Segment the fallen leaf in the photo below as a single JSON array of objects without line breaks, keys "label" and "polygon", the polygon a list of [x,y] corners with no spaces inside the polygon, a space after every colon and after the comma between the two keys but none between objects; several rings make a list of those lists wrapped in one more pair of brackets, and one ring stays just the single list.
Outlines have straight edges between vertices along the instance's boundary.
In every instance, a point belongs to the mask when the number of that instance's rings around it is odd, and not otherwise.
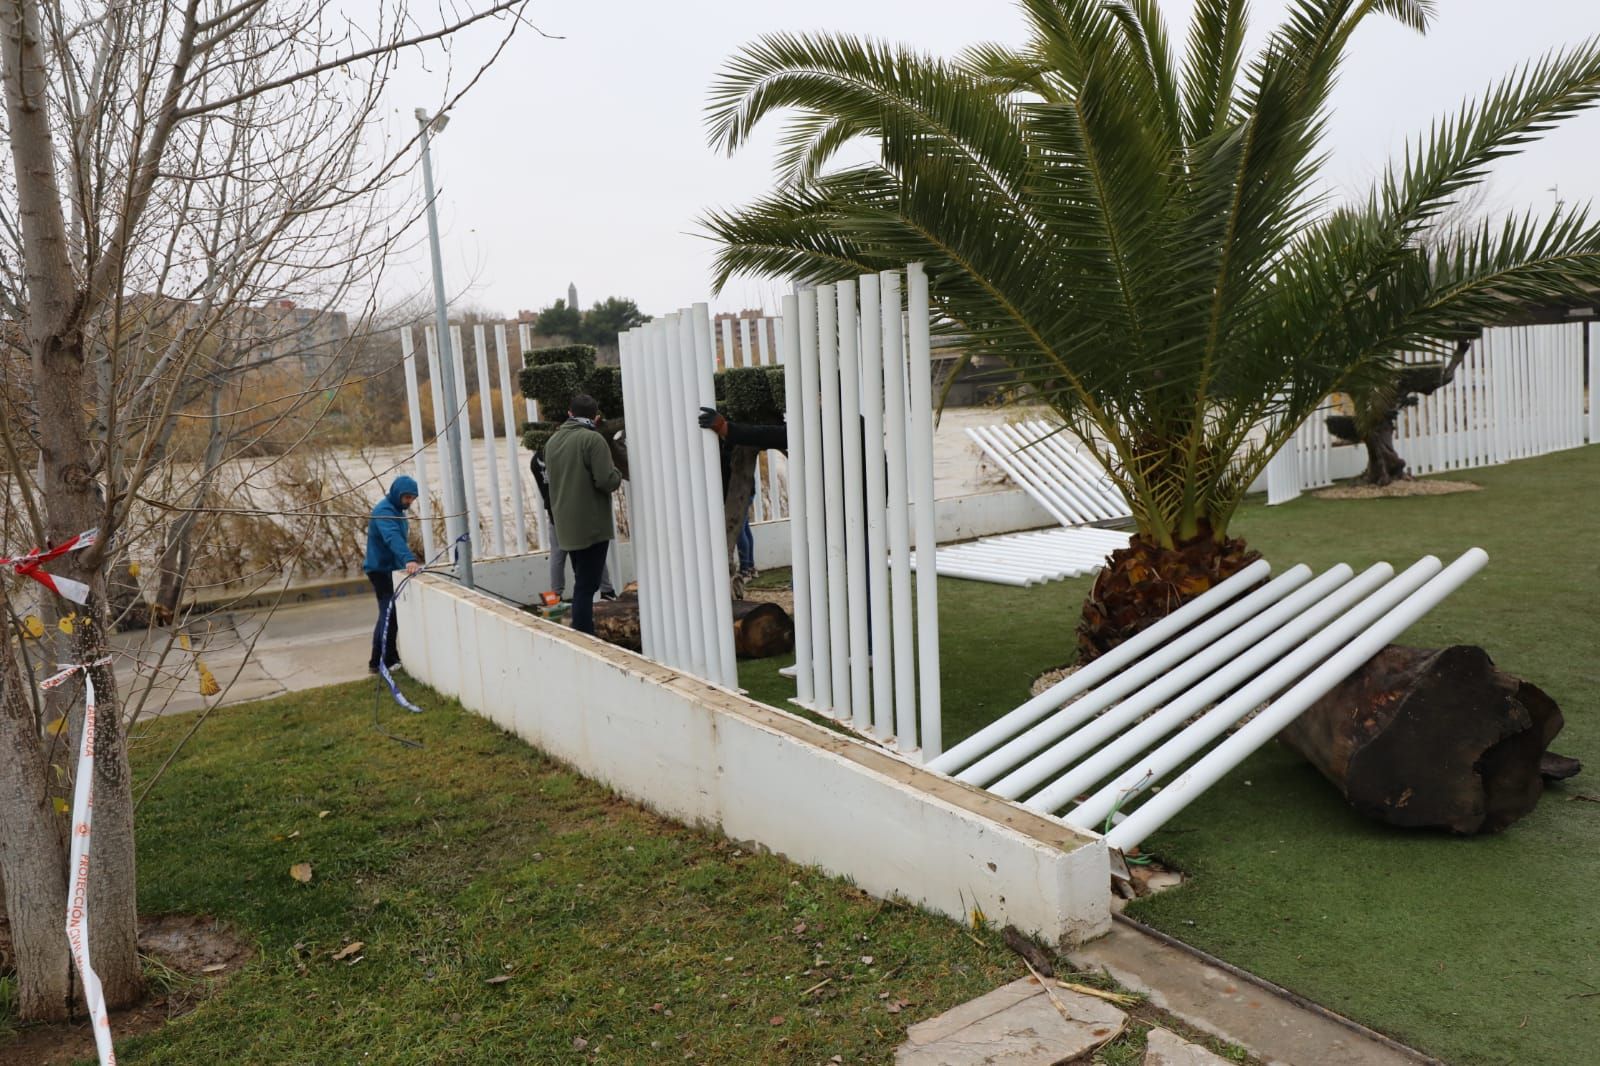
[{"label": "fallen leaf", "polygon": [[340,961],[349,957],[360,951],[364,946],[364,942],[360,941],[353,941],[332,955],[333,961]]},{"label": "fallen leaf", "polygon": [[781,1015],[774,1015],[769,1020],[769,1024],[774,1027],[783,1025],[785,1021],[785,1017]]},{"label": "fallen leaf", "polygon": [[874,957],[869,955],[864,955],[860,957],[861,964],[871,966],[874,962]]},{"label": "fallen leaf", "polygon": [[300,831],[296,830],[288,835],[285,839],[294,839],[300,836]]},{"label": "fallen leaf", "polygon": [[807,931],[808,925],[804,922],[799,922],[794,926],[793,931],[794,934],[799,935],[803,934]]},{"label": "fallen leaf", "polygon": [[575,1037],[572,1042],[573,1049],[577,1051],[583,1051],[588,1047],[589,1043],[585,1038],[579,1037]]},{"label": "fallen leaf", "polygon": [[485,984],[496,985],[503,984],[511,980],[514,975],[508,974],[502,974],[485,980]]},{"label": "fallen leaf", "polygon": [[289,870],[290,876],[300,883],[310,883],[313,875],[312,871],[312,867],[310,863],[296,863],[291,866]]},{"label": "fallen leaf", "polygon": [[214,973],[223,971],[227,968],[227,964],[222,963],[206,965],[201,971],[203,973]]},{"label": "fallen leaf", "polygon": [[327,818],[332,812],[328,810],[324,810],[319,812],[318,817],[320,819]]}]

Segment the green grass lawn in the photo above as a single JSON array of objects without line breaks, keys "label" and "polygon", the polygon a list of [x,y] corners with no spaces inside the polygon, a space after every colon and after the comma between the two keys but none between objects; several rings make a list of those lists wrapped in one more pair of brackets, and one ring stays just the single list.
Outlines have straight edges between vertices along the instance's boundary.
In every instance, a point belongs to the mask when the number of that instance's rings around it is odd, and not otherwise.
[{"label": "green grass lawn", "polygon": [[[1584,759],[1590,771],[1546,795],[1535,813],[1499,836],[1467,839],[1388,830],[1353,815],[1316,772],[1276,745],[1266,747],[1148,842],[1147,848],[1191,875],[1185,887],[1134,904],[1131,915],[1447,1060],[1464,1064],[1575,1064],[1600,1060],[1600,906],[1600,801],[1600,764],[1600,446],[1458,475],[1485,487],[1483,492],[1405,499],[1332,502],[1305,497],[1281,507],[1247,504],[1234,528],[1276,565],[1393,562],[1398,569],[1431,552],[1447,562],[1474,544],[1490,554],[1487,568],[1402,639],[1422,646],[1480,643],[1501,667],[1539,684],[1561,704],[1567,723],[1555,750]],[[939,584],[945,741],[951,744],[1025,699],[1029,679],[1071,657],[1072,633],[1087,579],[1024,590],[943,579]],[[745,663],[740,676],[756,697],[779,703],[794,690],[765,663]]]},{"label": "green grass lawn", "polygon": [[[415,751],[383,738],[371,729],[372,688],[361,683],[218,711],[140,810],[141,912],[206,914],[225,919],[258,945],[259,957],[192,1013],[118,1049],[127,1063],[806,1063],[887,1061],[908,1025],[1026,973],[990,931],[982,944],[958,926],[908,907],[874,901],[836,879],[654,817],[556,764],[450,702],[426,693],[427,715],[402,716],[385,700],[384,716],[427,745]],[[146,775],[190,721],[152,724],[136,751],[136,771]],[[309,885],[291,879],[290,866],[312,863]],[[343,962],[331,957],[353,939],[365,945]]]}]

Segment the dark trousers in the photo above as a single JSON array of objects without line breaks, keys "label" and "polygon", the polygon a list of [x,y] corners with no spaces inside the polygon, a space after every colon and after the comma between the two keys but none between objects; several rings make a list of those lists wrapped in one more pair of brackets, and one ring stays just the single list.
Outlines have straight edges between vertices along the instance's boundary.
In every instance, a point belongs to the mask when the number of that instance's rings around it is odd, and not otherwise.
[{"label": "dark trousers", "polygon": [[[369,669],[376,671],[379,667],[381,657],[384,665],[392,668],[399,663],[397,644],[398,624],[397,609],[390,609],[395,595],[393,574],[387,571],[367,573],[378,601],[378,617],[374,627],[371,657],[369,661]],[[385,632],[385,619],[387,615],[387,632]]]},{"label": "dark trousers", "polygon": [[595,634],[593,619],[593,604],[595,596],[601,587],[610,540],[595,543],[584,548],[567,551],[574,572],[574,583],[571,612],[573,629],[590,634]]}]

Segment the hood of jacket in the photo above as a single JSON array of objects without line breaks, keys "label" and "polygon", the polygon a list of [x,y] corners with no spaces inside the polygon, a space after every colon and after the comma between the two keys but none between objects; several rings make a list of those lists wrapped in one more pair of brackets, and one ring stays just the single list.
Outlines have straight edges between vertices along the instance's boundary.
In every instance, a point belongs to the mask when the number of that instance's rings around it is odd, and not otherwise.
[{"label": "hood of jacket", "polygon": [[402,475],[395,478],[387,494],[387,500],[398,510],[404,510],[401,504],[401,497],[405,495],[418,495],[419,491],[417,483],[413,477]]}]

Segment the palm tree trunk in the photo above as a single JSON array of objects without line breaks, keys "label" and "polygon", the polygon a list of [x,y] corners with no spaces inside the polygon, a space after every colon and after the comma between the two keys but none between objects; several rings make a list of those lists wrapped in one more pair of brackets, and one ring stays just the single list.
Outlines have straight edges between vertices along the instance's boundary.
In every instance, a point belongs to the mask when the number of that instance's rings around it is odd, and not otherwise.
[{"label": "palm tree trunk", "polygon": [[1156,622],[1192,598],[1204,592],[1260,558],[1239,539],[1216,540],[1207,524],[1203,523],[1200,535],[1167,549],[1142,535],[1135,535],[1127,548],[1112,552],[1084,604],[1077,634],[1079,663],[1086,664]]}]

